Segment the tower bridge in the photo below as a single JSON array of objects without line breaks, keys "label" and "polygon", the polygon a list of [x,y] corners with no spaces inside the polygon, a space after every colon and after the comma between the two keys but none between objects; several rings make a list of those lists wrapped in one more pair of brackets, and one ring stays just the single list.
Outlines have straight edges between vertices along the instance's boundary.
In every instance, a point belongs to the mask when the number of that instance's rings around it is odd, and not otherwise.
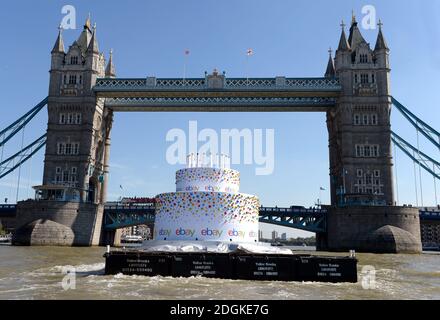
[{"label": "tower bridge", "polygon": [[[326,219],[330,208],[306,208],[301,206],[281,207],[266,207],[262,206],[260,209],[260,222],[277,226],[292,228],[315,233],[325,233],[327,228]],[[110,243],[116,241],[114,231],[120,229],[134,226],[145,225],[149,226],[151,231],[154,227],[155,215],[155,203],[150,203],[137,205],[115,202],[107,203],[104,207],[103,232],[106,232],[105,242]],[[418,208],[419,212],[421,232],[421,240],[424,248],[440,248],[440,205],[436,208],[430,208],[422,207]],[[0,206],[0,220],[3,226],[7,230],[14,230],[15,226],[16,212],[16,204],[4,204]]]},{"label": "tower bridge", "polygon": [[422,134],[433,144],[440,148],[440,133],[412,113],[391,95],[389,49],[380,24],[375,47],[371,48],[360,32],[357,21],[353,18],[347,38],[343,24],[335,56],[330,52],[324,76],[315,78],[293,78],[280,76],[272,78],[230,78],[216,70],[200,78],[164,78],[148,77],[136,79],[117,78],[112,52],[107,62],[99,48],[96,29],[88,18],[77,40],[66,51],[61,29],[51,52],[49,95],[22,117],[0,132],[0,149],[19,132],[47,105],[48,117],[47,133],[4,160],[0,159],[0,179],[17,169],[45,145],[45,154],[43,181],[36,189],[36,199],[17,203],[17,228],[13,240],[15,244],[96,245],[102,243],[102,235],[109,218],[105,213],[113,116],[114,112],[191,112],[326,112],[329,141],[329,168],[331,205],[324,212],[304,213],[263,211],[261,217],[266,222],[308,228],[317,233],[318,249],[341,250],[352,249],[383,252],[420,252],[420,216],[417,208],[396,206],[393,178],[392,142],[435,178],[439,179],[440,163],[413,146],[391,130],[390,114],[393,106]]}]

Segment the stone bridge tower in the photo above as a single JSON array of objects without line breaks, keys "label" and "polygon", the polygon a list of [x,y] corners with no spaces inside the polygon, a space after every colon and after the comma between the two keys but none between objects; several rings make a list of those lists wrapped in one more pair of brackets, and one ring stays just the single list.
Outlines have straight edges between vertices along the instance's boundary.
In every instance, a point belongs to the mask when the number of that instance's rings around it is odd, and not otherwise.
[{"label": "stone bridge tower", "polygon": [[355,18],[353,16],[348,40],[343,27],[334,63],[331,57],[326,72],[326,77],[335,76],[339,78],[342,88],[342,92],[337,102],[336,108],[327,113],[327,122],[329,134],[331,190],[331,198],[332,204],[353,204],[394,205],[392,167],[390,112],[391,108],[389,50],[379,23],[379,31],[374,51],[362,36]]},{"label": "stone bridge tower", "polygon": [[103,210],[106,191],[111,128],[113,115],[110,110],[104,109],[104,100],[96,98],[93,90],[97,77],[115,77],[112,53],[106,69],[104,56],[99,50],[96,27],[92,28],[90,18],[88,18],[78,39],[65,52],[61,28],[51,53],[50,83],[49,88],[47,140],[44,167],[43,184],[36,187],[37,197],[36,201],[29,201],[19,204],[17,211],[19,223],[23,227],[16,232],[15,243],[32,244],[79,245],[98,245],[100,241]]},{"label": "stone bridge tower", "polygon": [[349,35],[347,39],[342,22],[342,31],[335,59],[330,56],[325,76],[339,78],[343,90],[337,100],[336,108],[327,112],[327,123],[329,135],[330,172],[331,186],[331,199],[332,205],[327,212],[327,233],[317,235],[317,249],[335,251],[354,249],[359,251],[376,252],[394,252],[417,253],[421,251],[419,212],[417,208],[401,207],[395,206],[393,187],[390,114],[391,110],[389,50],[382,31],[382,24],[379,22],[379,31],[374,49],[364,40],[353,15]]}]

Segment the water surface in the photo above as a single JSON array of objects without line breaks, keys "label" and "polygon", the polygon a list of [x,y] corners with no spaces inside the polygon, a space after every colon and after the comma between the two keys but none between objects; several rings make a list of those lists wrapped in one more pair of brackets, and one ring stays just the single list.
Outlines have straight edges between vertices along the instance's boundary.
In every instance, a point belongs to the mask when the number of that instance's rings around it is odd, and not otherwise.
[{"label": "water surface", "polygon": [[[355,284],[342,283],[334,284],[303,282],[275,282],[211,279],[199,277],[183,278],[132,276],[120,275],[108,276],[104,275],[104,247],[81,248],[61,247],[18,247],[1,245],[0,250],[0,299],[255,299],[259,300],[274,299],[440,299],[440,254],[404,255],[391,255],[357,254],[358,262],[359,281]],[[362,268],[367,265],[373,266],[376,271],[375,288],[364,289],[362,285]],[[63,272],[67,266],[73,266],[76,271],[76,289],[64,290],[62,284],[65,276]],[[333,255],[335,253],[318,253]],[[372,283],[364,281],[364,285]]]}]

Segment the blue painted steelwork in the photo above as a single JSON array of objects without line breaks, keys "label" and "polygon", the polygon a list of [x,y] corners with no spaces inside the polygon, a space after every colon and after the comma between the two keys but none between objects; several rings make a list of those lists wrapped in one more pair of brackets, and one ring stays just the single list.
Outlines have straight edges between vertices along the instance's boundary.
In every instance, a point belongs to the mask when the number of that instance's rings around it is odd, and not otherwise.
[{"label": "blue painted steelwork", "polygon": [[[267,207],[261,207],[259,222],[298,229],[316,233],[326,233],[326,216],[328,211],[325,209],[309,209],[297,206],[293,206],[289,208]],[[113,205],[111,206],[105,206],[104,215],[104,229],[111,230],[143,224],[153,224],[155,213],[154,206]],[[440,209],[437,211],[429,211],[424,209],[420,209],[420,218],[423,220],[440,220]]]},{"label": "blue painted steelwork", "polygon": [[260,222],[298,229],[311,232],[319,233],[326,232],[326,219],[327,209],[308,209],[301,207],[282,208],[274,207],[260,207]]},{"label": "blue painted steelwork", "polygon": [[31,120],[41,111],[43,107],[47,105],[48,97],[47,97],[29,111],[6,128],[0,131],[0,136],[2,140],[0,142],[0,147],[1,147],[21,130]]},{"label": "blue painted steelwork", "polygon": [[[303,207],[293,206],[289,208],[265,207],[260,207],[260,222],[304,230],[312,232],[326,232],[326,219],[327,209],[307,209]],[[113,204],[111,205],[106,205],[104,211],[104,220],[103,224],[105,229],[110,230],[144,224],[154,224],[155,210],[153,205],[144,206],[132,205]],[[420,208],[420,220],[440,220],[440,208],[429,210],[425,208]],[[0,217],[5,216],[13,216],[16,212],[16,204],[0,204]]]},{"label": "blue painted steelwork", "polygon": [[[238,90],[243,91],[324,91],[337,92],[341,91],[341,86],[339,80],[335,78],[289,78],[280,77],[276,78],[224,78],[221,89],[220,90],[234,91]],[[209,81],[205,78],[192,78],[188,79],[176,78],[161,78],[149,77],[147,78],[130,79],[118,78],[102,78],[98,79],[93,89],[96,92],[104,92],[157,91],[204,91],[208,89]]]},{"label": "blue painted steelwork", "polygon": [[0,218],[3,217],[8,216],[6,217],[14,216],[16,213],[16,205],[14,204],[0,204]]},{"label": "blue painted steelwork", "polygon": [[392,102],[398,111],[400,111],[405,118],[421,133],[432,143],[438,148],[440,149],[440,133],[432,127],[416,116],[394,98],[392,96]]},{"label": "blue painted steelwork", "polygon": [[[391,131],[391,138],[394,144],[398,147],[409,157],[434,177],[440,180],[440,162],[439,162],[420,151],[395,133]],[[431,168],[436,168],[439,170],[436,172]],[[416,153],[420,158],[414,157]]]},{"label": "blue painted steelwork", "polygon": [[104,211],[104,221],[103,225],[106,230],[111,230],[133,226],[138,225],[146,224],[150,224],[154,223],[155,215],[155,207],[153,203],[148,205],[106,205]]},{"label": "blue painted steelwork", "polygon": [[428,221],[436,220],[440,220],[440,207],[438,210],[430,211],[421,209],[420,212],[420,219],[423,220],[430,220]]},{"label": "blue painted steelwork", "polygon": [[[294,207],[289,208],[265,207],[260,207],[260,222],[299,229],[312,232],[326,232],[326,227],[325,221],[327,209],[307,209],[303,207]],[[104,228],[109,230],[144,224],[149,224],[154,223],[154,218],[155,210],[153,205],[148,206],[130,205],[111,205],[104,208]]]},{"label": "blue painted steelwork", "polygon": [[206,107],[213,106],[269,106],[317,106],[328,107],[335,106],[336,100],[335,98],[325,97],[121,97],[117,98],[107,98],[104,106],[112,108],[118,107],[153,106],[194,106],[198,105]]},{"label": "blue painted steelwork", "polygon": [[[0,161],[0,179],[12,172],[33,156],[37,152],[46,144],[46,134],[37,139],[33,142],[5,160],[3,160],[3,150]],[[0,148],[3,148],[7,142],[11,139],[19,132],[24,129],[27,124],[48,104],[48,96],[29,111],[6,128],[0,131]]]},{"label": "blue painted steelwork", "polygon": [[47,136],[45,133],[44,135],[39,138],[15,154],[6,159],[0,163],[0,179],[4,177],[13,171],[20,166],[29,159],[45,145]]}]

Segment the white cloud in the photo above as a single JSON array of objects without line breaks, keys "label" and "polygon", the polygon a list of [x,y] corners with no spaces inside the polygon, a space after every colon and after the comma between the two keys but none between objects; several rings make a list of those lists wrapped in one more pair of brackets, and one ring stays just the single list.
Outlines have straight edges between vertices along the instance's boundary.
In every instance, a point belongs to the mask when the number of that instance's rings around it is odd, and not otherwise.
[{"label": "white cloud", "polygon": [[123,164],[117,163],[110,163],[110,168],[113,169],[119,169],[124,170],[129,168],[129,167]]}]

